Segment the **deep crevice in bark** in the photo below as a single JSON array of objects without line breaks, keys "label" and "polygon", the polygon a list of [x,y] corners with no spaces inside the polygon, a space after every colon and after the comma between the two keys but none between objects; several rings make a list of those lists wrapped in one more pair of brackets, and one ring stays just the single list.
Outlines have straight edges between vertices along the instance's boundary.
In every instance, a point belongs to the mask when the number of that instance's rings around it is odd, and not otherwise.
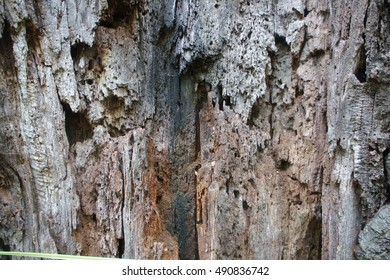
[{"label": "deep crevice in bark", "polygon": [[383,160],[384,179],[384,183],[387,190],[387,199],[385,203],[390,203],[390,173],[389,175],[390,169],[390,148],[386,148],[382,154]]},{"label": "deep crevice in bark", "polygon": [[290,48],[289,47],[289,46],[286,40],[286,37],[280,35],[275,33],[274,36],[275,41],[275,45],[278,45],[286,47]]},{"label": "deep crevice in bark", "polygon": [[198,84],[198,88],[196,93],[195,118],[195,131],[196,129],[195,138],[195,161],[198,157],[201,149],[200,128],[200,113],[208,99],[208,93],[211,89],[211,85],[204,81]]},{"label": "deep crevice in bark", "polygon": [[[0,238],[0,251],[7,251],[5,252],[11,251],[11,250],[10,246],[6,244],[2,238]],[[13,258],[10,256],[0,256],[0,260],[10,260]]]},{"label": "deep crevice in bark", "polygon": [[114,29],[120,26],[124,26],[131,25],[135,20],[136,15],[137,11],[137,1],[135,3],[131,3],[135,1],[117,0],[108,0],[108,9],[103,13],[102,17],[99,22],[99,25],[110,29]]},{"label": "deep crevice in bark", "polygon": [[71,56],[72,58],[74,63],[78,62],[78,61],[82,55],[83,55],[86,50],[90,48],[87,44],[83,42],[78,42],[80,43],[76,43],[71,46]]},{"label": "deep crevice in bark", "polygon": [[311,218],[311,219],[308,225],[307,229],[305,233],[304,241],[306,245],[304,246],[305,250],[298,250],[296,259],[311,260],[321,260],[322,236],[322,220],[316,216]]},{"label": "deep crevice in bark", "polygon": [[229,107],[231,110],[232,108],[232,104],[231,97],[227,95],[224,96],[223,93],[223,87],[220,85],[217,86],[218,106],[219,105],[218,107],[220,111],[224,111],[224,107]]},{"label": "deep crevice in bark", "polygon": [[257,100],[253,105],[251,109],[250,113],[248,117],[247,124],[251,130],[256,124],[256,121],[259,117],[261,112],[261,106],[259,100]]},{"label": "deep crevice in bark", "polygon": [[367,82],[366,65],[366,60],[367,60],[365,47],[363,46],[358,50],[357,60],[354,72],[355,77],[359,80],[360,83],[363,83]]},{"label": "deep crevice in bark", "polygon": [[117,256],[115,257],[119,258],[123,258],[123,257],[125,250],[125,240],[124,238],[120,238],[119,240],[118,238],[118,247]]},{"label": "deep crevice in bark", "polygon": [[193,75],[185,74],[179,77],[179,87],[175,93],[171,93],[172,119],[175,132],[174,139],[173,153],[171,158],[172,164],[171,184],[173,184],[173,189],[175,197],[174,207],[175,233],[178,237],[179,255],[179,259],[195,259],[199,258],[198,253],[196,226],[196,188],[195,167],[194,163],[200,150],[200,143],[198,139],[200,134],[199,127],[199,113],[203,105],[205,93],[203,87],[207,87],[207,84],[200,84],[195,92],[195,79]]},{"label": "deep crevice in bark", "polygon": [[83,142],[88,139],[92,138],[93,134],[93,129],[87,118],[84,113],[77,113],[73,112],[68,104],[62,103],[63,108],[65,115],[65,129],[68,140],[70,146],[78,142]]},{"label": "deep crevice in bark", "polygon": [[12,77],[15,75],[15,60],[13,52],[13,42],[11,36],[11,29],[7,21],[5,21],[2,36],[0,39],[0,50],[1,58],[0,62],[2,67],[6,71],[5,73],[9,72],[7,71],[12,71],[9,76]]}]

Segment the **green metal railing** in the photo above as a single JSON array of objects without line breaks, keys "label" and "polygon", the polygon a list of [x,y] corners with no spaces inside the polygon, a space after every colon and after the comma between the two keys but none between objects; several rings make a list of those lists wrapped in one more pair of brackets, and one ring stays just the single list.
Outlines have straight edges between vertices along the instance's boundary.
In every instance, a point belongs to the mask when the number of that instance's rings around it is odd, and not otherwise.
[{"label": "green metal railing", "polygon": [[40,258],[48,259],[65,260],[112,260],[113,258],[96,257],[90,256],[68,255],[62,254],[36,253],[30,252],[16,252],[0,251],[0,256],[14,256],[19,257]]}]

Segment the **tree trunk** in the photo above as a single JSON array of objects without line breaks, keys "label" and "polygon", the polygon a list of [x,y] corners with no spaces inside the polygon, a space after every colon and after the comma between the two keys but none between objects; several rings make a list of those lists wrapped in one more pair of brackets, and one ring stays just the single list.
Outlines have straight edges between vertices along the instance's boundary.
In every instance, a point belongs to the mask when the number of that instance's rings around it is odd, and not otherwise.
[{"label": "tree trunk", "polygon": [[45,252],[145,259],[390,259],[389,175],[390,171],[390,99],[388,95],[390,80],[390,3],[386,0],[296,0],[292,1],[260,0],[255,1],[155,0],[0,0],[0,250]]}]

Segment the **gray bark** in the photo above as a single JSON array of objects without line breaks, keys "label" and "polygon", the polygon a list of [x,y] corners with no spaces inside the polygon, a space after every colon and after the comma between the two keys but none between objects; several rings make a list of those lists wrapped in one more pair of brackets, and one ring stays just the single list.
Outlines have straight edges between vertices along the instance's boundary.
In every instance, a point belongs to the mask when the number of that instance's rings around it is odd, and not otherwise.
[{"label": "gray bark", "polygon": [[389,89],[390,3],[386,0],[295,0],[291,1],[259,0],[255,1],[151,0],[70,0],[64,1],[0,0],[0,249],[147,259],[389,259],[388,220],[390,156],[390,109]]}]

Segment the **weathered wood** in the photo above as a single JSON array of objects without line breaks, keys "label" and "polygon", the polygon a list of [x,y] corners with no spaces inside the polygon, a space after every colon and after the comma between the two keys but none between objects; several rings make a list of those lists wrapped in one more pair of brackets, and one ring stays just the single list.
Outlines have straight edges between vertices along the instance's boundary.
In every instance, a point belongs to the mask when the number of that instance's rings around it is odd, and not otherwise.
[{"label": "weathered wood", "polygon": [[384,232],[388,225],[385,215],[389,199],[390,100],[388,96],[389,85],[390,5],[387,0],[230,1],[75,0],[31,1],[1,0],[0,8],[0,249],[8,250],[151,259],[321,259],[388,258],[386,239],[371,235],[378,224]]}]

